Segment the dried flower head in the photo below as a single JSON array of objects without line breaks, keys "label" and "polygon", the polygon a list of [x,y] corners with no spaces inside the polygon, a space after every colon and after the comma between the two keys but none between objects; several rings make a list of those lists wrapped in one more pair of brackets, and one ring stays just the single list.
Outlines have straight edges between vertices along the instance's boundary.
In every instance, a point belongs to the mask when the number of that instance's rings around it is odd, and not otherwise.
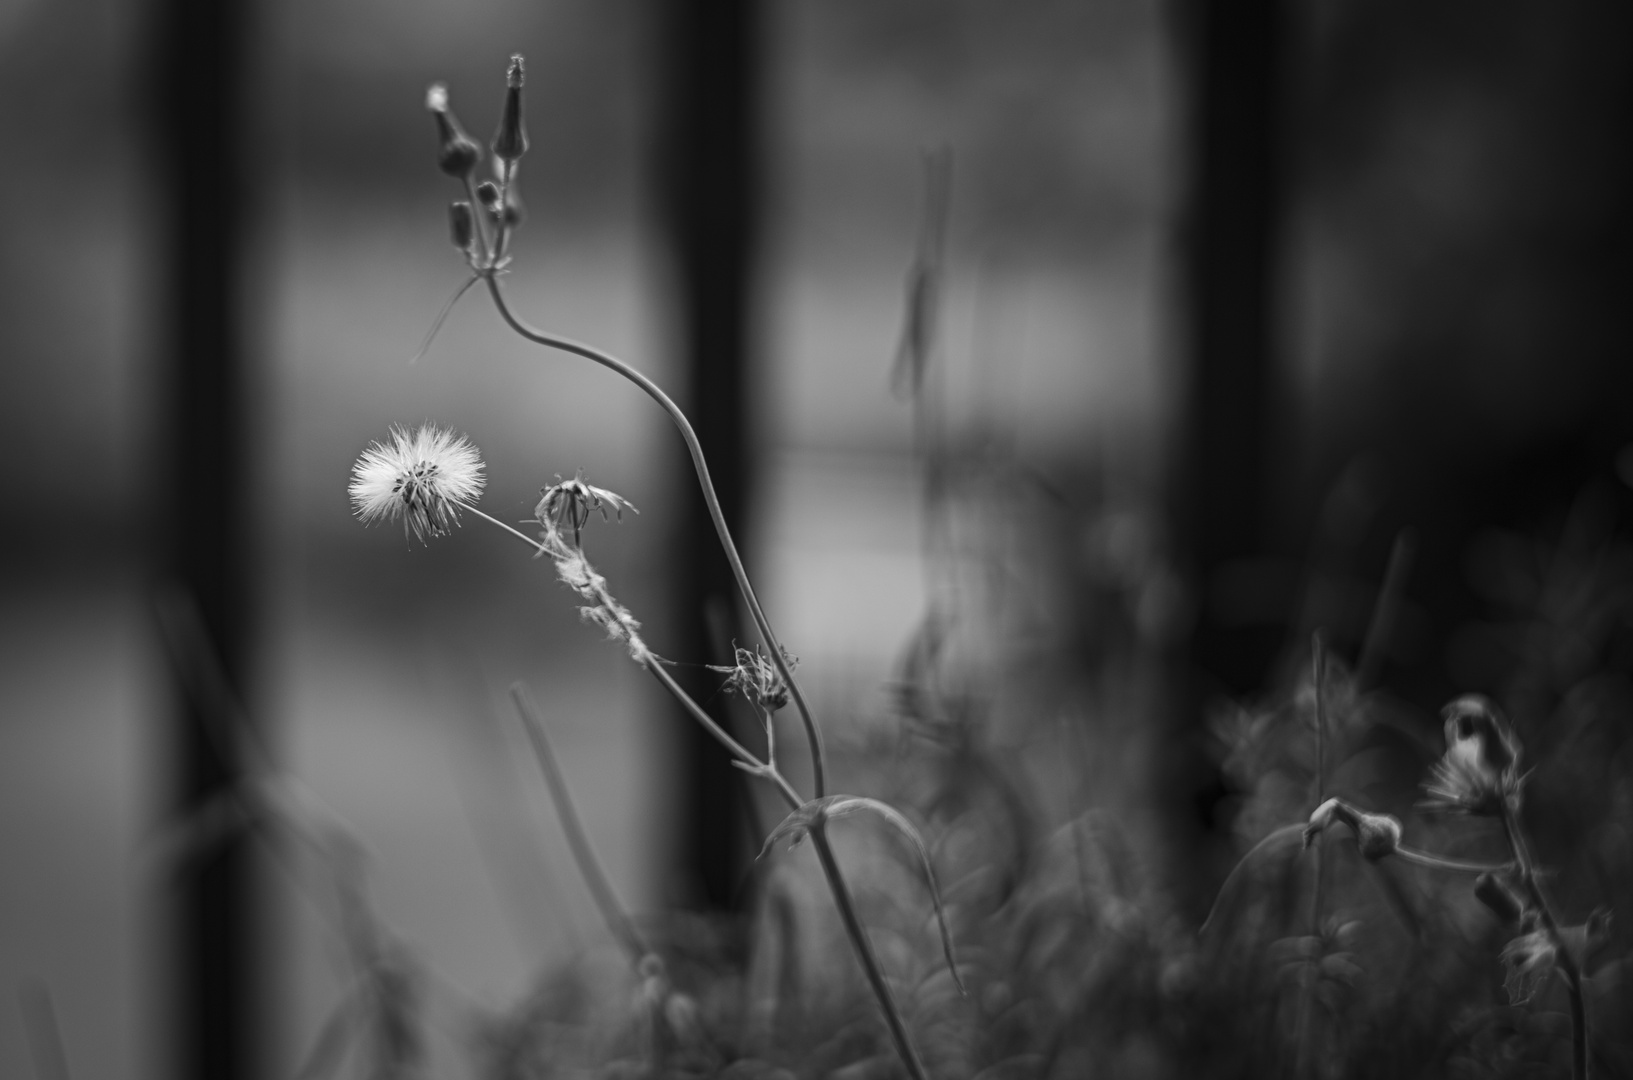
[{"label": "dried flower head", "polygon": [[[734,666],[707,665],[710,670],[728,675],[723,689],[739,693],[746,699],[771,712],[776,712],[787,705],[790,697],[789,690],[776,666],[760,646],[756,645],[753,650],[736,647]],[[798,660],[789,655],[785,649],[784,657],[792,668]]]},{"label": "dried flower head", "polygon": [[609,508],[621,520],[623,508],[639,513],[631,502],[614,492],[589,485],[580,469],[571,480],[564,481],[557,475],[557,484],[541,489],[541,498],[535,508],[534,516],[545,528],[572,529],[574,546],[580,543],[582,529],[592,514],[598,513],[607,521]]},{"label": "dried flower head", "polygon": [[349,491],[356,514],[365,524],[402,517],[405,531],[425,542],[429,537],[446,534],[458,523],[457,510],[477,501],[484,486],[482,461],[476,448],[462,436],[427,423],[411,433],[403,427],[392,427],[388,443],[375,442],[365,449],[355,465]]},{"label": "dried flower head", "polygon": [[1507,720],[1492,702],[1480,695],[1464,695],[1444,707],[1446,752],[1432,767],[1426,786],[1428,807],[1470,814],[1498,814],[1505,804],[1518,807],[1522,779],[1519,772],[1520,745]]},{"label": "dried flower head", "polygon": [[1553,971],[1557,960],[1557,950],[1551,935],[1540,925],[1511,940],[1502,950],[1501,959],[1506,969],[1504,984],[1512,1005],[1523,1005],[1533,997],[1544,979]]}]

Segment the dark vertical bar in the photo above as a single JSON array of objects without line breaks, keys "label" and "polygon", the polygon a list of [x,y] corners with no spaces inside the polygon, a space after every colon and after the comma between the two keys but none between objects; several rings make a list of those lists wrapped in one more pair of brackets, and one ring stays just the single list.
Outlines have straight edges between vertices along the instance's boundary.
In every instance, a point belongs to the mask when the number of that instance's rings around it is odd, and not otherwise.
[{"label": "dark vertical bar", "polygon": [[1223,620],[1213,598],[1221,572],[1264,555],[1275,371],[1274,260],[1281,179],[1278,145],[1278,88],[1283,30],[1279,0],[1194,0],[1187,9],[1192,18],[1194,159],[1189,227],[1190,378],[1185,523],[1199,604],[1192,656],[1200,670],[1234,693],[1257,690],[1282,637],[1283,627],[1247,630]]},{"label": "dark vertical bar", "polygon": [[[664,111],[663,150],[665,216],[676,272],[686,371],[686,406],[706,453],[727,521],[741,540],[748,483],[746,399],[744,389],[749,323],[749,275],[754,249],[759,182],[756,101],[759,8],[755,0],[663,0]],[[686,722],[690,788],[685,797],[684,857],[708,907],[730,908],[745,863],[741,827],[743,790],[740,773],[729,765],[727,755],[689,718]],[[712,656],[707,607],[736,612],[735,587],[701,500],[688,498],[676,601],[686,659],[705,660]],[[688,685],[701,702],[712,698],[719,681],[694,678]],[[716,718],[728,719],[717,698]]]},{"label": "dark vertical bar", "polygon": [[[152,45],[156,205],[163,217],[164,273],[160,351],[170,383],[167,422],[168,485],[162,573],[195,602],[228,679],[241,691],[246,667],[248,608],[246,565],[243,332],[241,326],[243,213],[246,189],[246,4],[241,0],[158,0]],[[253,1076],[248,846],[240,836],[223,841],[182,868],[170,928],[175,950],[173,1001],[175,1076],[216,1080]],[[185,819],[234,782],[235,765],[179,679],[174,694],[175,813]]]},{"label": "dark vertical bar", "polygon": [[1260,690],[1285,628],[1235,626],[1216,602],[1221,575],[1244,568],[1265,554],[1275,377],[1274,258],[1281,183],[1278,110],[1283,14],[1278,0],[1181,0],[1182,54],[1189,70],[1190,197],[1185,219],[1188,382],[1175,510],[1196,604],[1196,622],[1189,645],[1175,730],[1167,736],[1172,752],[1160,756],[1156,790],[1173,794],[1170,842],[1175,886],[1198,902],[1217,884],[1202,854],[1226,791],[1216,765],[1208,759],[1198,734],[1214,694]]}]

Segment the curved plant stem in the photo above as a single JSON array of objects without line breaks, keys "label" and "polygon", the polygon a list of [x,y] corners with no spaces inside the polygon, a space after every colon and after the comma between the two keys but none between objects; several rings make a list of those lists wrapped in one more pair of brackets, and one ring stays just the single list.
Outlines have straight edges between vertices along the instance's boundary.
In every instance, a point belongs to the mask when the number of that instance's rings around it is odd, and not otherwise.
[{"label": "curved plant stem", "polygon": [[512,683],[510,693],[526,732],[582,877],[612,934],[623,945],[633,964],[638,964],[651,950],[620,902],[598,859],[585,831],[550,743],[537,705],[523,683]]},{"label": "curved plant stem", "polygon": [[[1312,675],[1314,702],[1314,718],[1316,740],[1315,805],[1319,808],[1325,801],[1325,739],[1324,674],[1325,660],[1323,640],[1319,630],[1312,635]],[[1314,998],[1319,985],[1321,955],[1318,951],[1315,960],[1316,965],[1304,993],[1301,1008],[1297,1049],[1296,1076],[1306,1075],[1312,1053]],[[1310,933],[1318,942],[1322,940],[1321,915],[1324,899],[1324,837],[1316,836],[1315,844],[1310,917]]]},{"label": "curved plant stem", "polygon": [[[825,796],[825,753],[820,733],[786,655],[760,605],[724,517],[699,440],[684,413],[650,378],[612,355],[585,344],[545,333],[523,322],[509,308],[494,272],[483,274],[497,309],[512,330],[530,341],[589,359],[623,376],[652,398],[669,416],[687,446],[709,514],[739,590],[778,671],[790,691],[802,721],[811,753],[814,799]],[[927,1074],[913,1046],[865,930],[858,917],[846,883],[826,837],[824,820],[820,819],[808,830],[842,921],[881,1010],[898,1053],[914,1080],[927,1080]],[[728,734],[677,685],[656,657],[649,657],[642,664],[732,755],[745,770],[772,783],[792,809],[804,802],[772,763],[761,761]],[[537,541],[472,506],[467,509],[517,536],[541,552],[546,550]]]},{"label": "curved plant stem", "polygon": [[1573,1036],[1572,1080],[1589,1080],[1588,1038],[1588,1025],[1582,989],[1582,972],[1560,932],[1558,921],[1538,881],[1534,865],[1514,808],[1505,797],[1502,808],[1503,826],[1523,882],[1555,949],[1556,961],[1564,977],[1570,999]]},{"label": "curved plant stem", "polygon": [[688,449],[709,514],[739,590],[778,671],[789,688],[803,724],[811,752],[815,798],[825,795],[825,758],[820,733],[788,661],[755,594],[723,514],[700,443],[688,419],[670,397],[648,377],[615,356],[580,342],[542,332],[519,319],[509,308],[495,274],[484,275],[497,310],[515,332],[534,343],[577,355],[607,367],[636,385],[664,409],[680,433]]},{"label": "curved plant stem", "polygon": [[879,1002],[895,1048],[914,1080],[927,1080],[927,1073],[912,1043],[866,932],[855,910],[853,902],[826,835],[826,818],[819,813],[808,830],[812,843],[833,895],[836,906],[874,993]]},{"label": "curved plant stem", "polygon": [[775,767],[757,758],[714,721],[674,680],[657,659],[653,658],[644,665],[647,669],[704,728],[731,753],[739,765],[752,775],[762,778],[773,784],[791,809],[797,809],[804,801]]},{"label": "curved plant stem", "polygon": [[1478,875],[1487,873],[1496,874],[1505,874],[1514,870],[1514,863],[1488,863],[1464,860],[1438,855],[1412,848],[1404,844],[1398,844],[1391,854],[1405,861],[1429,868],[1445,871]]}]

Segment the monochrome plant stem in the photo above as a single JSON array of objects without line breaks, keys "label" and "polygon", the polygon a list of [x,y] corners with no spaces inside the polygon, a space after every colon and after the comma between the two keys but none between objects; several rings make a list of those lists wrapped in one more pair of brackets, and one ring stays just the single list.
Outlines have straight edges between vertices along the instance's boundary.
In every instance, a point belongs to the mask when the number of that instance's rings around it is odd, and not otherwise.
[{"label": "monochrome plant stem", "polygon": [[1501,819],[1521,880],[1554,947],[1556,962],[1564,977],[1570,1001],[1573,1035],[1572,1080],[1589,1080],[1588,1024],[1582,986],[1582,972],[1574,955],[1563,938],[1558,921],[1542,889],[1514,807],[1508,799],[1503,799]]},{"label": "monochrome plant stem", "polygon": [[[877,1000],[898,1053],[915,1080],[925,1080],[926,1074],[908,1037],[906,1028],[865,930],[858,917],[845,880],[825,835],[825,821],[821,817],[809,830],[821,866],[842,921]],[[806,803],[772,762],[762,761],[724,730],[674,680],[657,657],[648,651],[641,664],[732,756],[743,770],[772,784],[791,809],[797,809]],[[580,867],[615,935],[633,952],[639,939],[608,889],[606,903],[598,890],[599,869],[585,841],[588,862],[580,857]],[[542,554],[549,554],[545,545],[475,507],[467,504],[464,508],[518,538]],[[577,818],[558,803],[558,811],[571,840]],[[531,737],[535,737],[535,722],[513,687]],[[534,746],[549,781],[548,748],[541,752],[537,741]],[[552,796],[556,795],[556,783],[551,783]]]},{"label": "monochrome plant stem", "polygon": [[927,1080],[928,1075],[907,1031],[866,932],[855,910],[854,904],[827,837],[825,816],[819,812],[809,827],[808,832],[835,901],[836,907],[874,994],[880,1003],[887,1027],[899,1056],[914,1080]]},{"label": "monochrome plant stem", "polygon": [[815,797],[820,798],[826,793],[825,755],[819,730],[784,652],[757,598],[727,524],[707,466],[702,447],[689,420],[671,398],[648,377],[615,356],[585,344],[538,330],[517,317],[508,306],[496,275],[490,270],[484,274],[497,310],[514,331],[531,342],[587,358],[619,374],[637,386],[663,408],[681,434],[690,455],[709,514],[739,590],[778,671],[789,688],[804,727],[811,752]]},{"label": "monochrome plant stem", "polygon": [[[1323,691],[1325,660],[1323,638],[1318,630],[1312,637],[1313,716],[1316,742],[1315,805],[1319,808],[1325,801],[1325,733],[1326,723]],[[1314,1000],[1320,977],[1321,953],[1317,952],[1314,959],[1315,966],[1309,982],[1304,989],[1299,1025],[1296,1072],[1299,1077],[1306,1075],[1312,1052]],[[1310,918],[1310,935],[1318,941],[1322,938],[1320,921],[1324,900],[1324,837],[1317,835],[1315,842]]]},{"label": "monochrome plant stem", "polygon": [[637,965],[651,950],[620,902],[598,859],[585,831],[548,738],[538,707],[524,684],[518,682],[511,685],[510,692],[534,753],[580,873],[611,932],[630,955],[631,963]]}]

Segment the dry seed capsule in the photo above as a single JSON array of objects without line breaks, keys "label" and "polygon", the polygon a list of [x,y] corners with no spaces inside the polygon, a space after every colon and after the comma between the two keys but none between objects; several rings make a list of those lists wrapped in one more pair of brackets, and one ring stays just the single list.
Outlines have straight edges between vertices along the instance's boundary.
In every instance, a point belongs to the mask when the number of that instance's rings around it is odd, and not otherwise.
[{"label": "dry seed capsule", "polygon": [[451,240],[455,247],[462,251],[468,251],[474,236],[474,220],[472,208],[469,202],[461,200],[452,203],[449,207],[449,223]]},{"label": "dry seed capsule", "polygon": [[523,118],[522,91],[524,80],[523,57],[518,54],[511,57],[507,75],[507,91],[500,125],[491,145],[494,155],[508,165],[512,165],[524,155],[529,146]]},{"label": "dry seed capsule", "polygon": [[445,174],[458,179],[465,179],[472,175],[481,158],[481,147],[464,132],[449,108],[447,87],[441,83],[435,83],[427,90],[426,107],[432,113],[438,128],[440,140],[438,166]]},{"label": "dry seed capsule", "polygon": [[1510,890],[1491,873],[1483,873],[1475,880],[1474,895],[1505,925],[1518,923],[1523,913],[1523,907]]}]

